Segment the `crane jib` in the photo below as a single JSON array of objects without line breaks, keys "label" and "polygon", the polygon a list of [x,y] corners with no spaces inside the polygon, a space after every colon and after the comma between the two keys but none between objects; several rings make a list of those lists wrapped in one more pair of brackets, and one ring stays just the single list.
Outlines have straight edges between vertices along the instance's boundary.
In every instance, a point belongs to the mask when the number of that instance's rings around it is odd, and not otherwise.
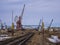
[{"label": "crane jib", "polygon": [[22,18],[24,11],[25,7],[25,3],[24,5],[23,8],[21,15],[21,19]]}]

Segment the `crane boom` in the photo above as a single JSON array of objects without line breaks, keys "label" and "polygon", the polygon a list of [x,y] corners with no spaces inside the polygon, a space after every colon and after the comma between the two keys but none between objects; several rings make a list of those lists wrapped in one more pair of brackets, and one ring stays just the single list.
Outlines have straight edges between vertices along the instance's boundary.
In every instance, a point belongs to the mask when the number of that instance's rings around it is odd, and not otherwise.
[{"label": "crane boom", "polygon": [[25,4],[24,4],[21,15],[21,19],[22,17],[24,12],[25,6]]},{"label": "crane boom", "polygon": [[52,19],[49,26],[48,25],[48,30],[49,30],[52,24],[53,20],[54,19]]}]

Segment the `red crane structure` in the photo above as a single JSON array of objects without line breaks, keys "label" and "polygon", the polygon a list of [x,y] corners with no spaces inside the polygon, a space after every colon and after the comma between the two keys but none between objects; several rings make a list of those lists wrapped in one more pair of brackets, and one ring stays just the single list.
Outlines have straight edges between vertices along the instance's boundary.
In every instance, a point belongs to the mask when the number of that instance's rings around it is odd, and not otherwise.
[{"label": "red crane structure", "polygon": [[20,17],[19,15],[17,22],[16,23],[16,29],[18,30],[22,29],[22,23],[21,23],[24,11],[25,7],[25,4],[24,4],[22,12]]}]

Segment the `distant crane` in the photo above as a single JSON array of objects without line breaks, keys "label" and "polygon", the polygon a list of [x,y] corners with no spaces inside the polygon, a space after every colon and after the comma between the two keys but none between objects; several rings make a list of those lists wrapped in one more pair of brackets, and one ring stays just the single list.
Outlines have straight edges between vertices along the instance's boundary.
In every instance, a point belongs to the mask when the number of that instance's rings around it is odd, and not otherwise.
[{"label": "distant crane", "polygon": [[49,26],[48,27],[48,32],[52,24],[53,20],[54,19],[52,19]]},{"label": "distant crane", "polygon": [[12,33],[12,37],[14,34],[14,27],[13,16],[13,10],[12,13],[12,22],[11,29],[8,28],[8,32]]},{"label": "distant crane", "polygon": [[22,16],[19,16],[17,21],[16,24],[17,25],[16,28],[17,30],[22,29],[22,22],[21,24],[22,20],[22,19],[25,7],[25,5],[24,3],[23,9],[21,15]]},{"label": "distant crane", "polygon": [[[53,21],[53,18],[50,23],[50,26],[49,24],[47,31],[48,29],[48,34]],[[50,34],[49,35],[50,37]]]},{"label": "distant crane", "polygon": [[41,29],[42,35],[42,45],[44,45],[44,22],[42,18],[42,21]]},{"label": "distant crane", "polygon": [[4,27],[2,22],[1,25],[1,29],[5,28]]},{"label": "distant crane", "polygon": [[7,29],[7,25],[5,21],[4,24],[4,29]]},{"label": "distant crane", "polygon": [[13,10],[12,13],[12,24],[11,29],[14,30],[14,26],[13,17]]},{"label": "distant crane", "polygon": [[14,34],[14,27],[13,16],[13,10],[12,13],[12,27],[11,25],[12,33],[12,37]]},{"label": "distant crane", "polygon": [[38,27],[39,32],[40,30],[42,20],[40,19]]},{"label": "distant crane", "polygon": [[2,29],[4,28],[2,20],[0,19],[1,30]]}]

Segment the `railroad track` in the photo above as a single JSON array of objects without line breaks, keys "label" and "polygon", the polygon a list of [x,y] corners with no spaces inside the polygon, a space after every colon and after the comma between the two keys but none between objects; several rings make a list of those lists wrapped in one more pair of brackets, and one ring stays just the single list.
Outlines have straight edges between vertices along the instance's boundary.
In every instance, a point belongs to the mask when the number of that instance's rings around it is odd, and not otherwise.
[{"label": "railroad track", "polygon": [[12,39],[6,40],[6,42],[1,42],[0,45],[24,45],[25,41],[26,43],[27,41],[28,40],[32,37],[34,33],[30,32],[25,35],[21,37],[19,37]]}]

